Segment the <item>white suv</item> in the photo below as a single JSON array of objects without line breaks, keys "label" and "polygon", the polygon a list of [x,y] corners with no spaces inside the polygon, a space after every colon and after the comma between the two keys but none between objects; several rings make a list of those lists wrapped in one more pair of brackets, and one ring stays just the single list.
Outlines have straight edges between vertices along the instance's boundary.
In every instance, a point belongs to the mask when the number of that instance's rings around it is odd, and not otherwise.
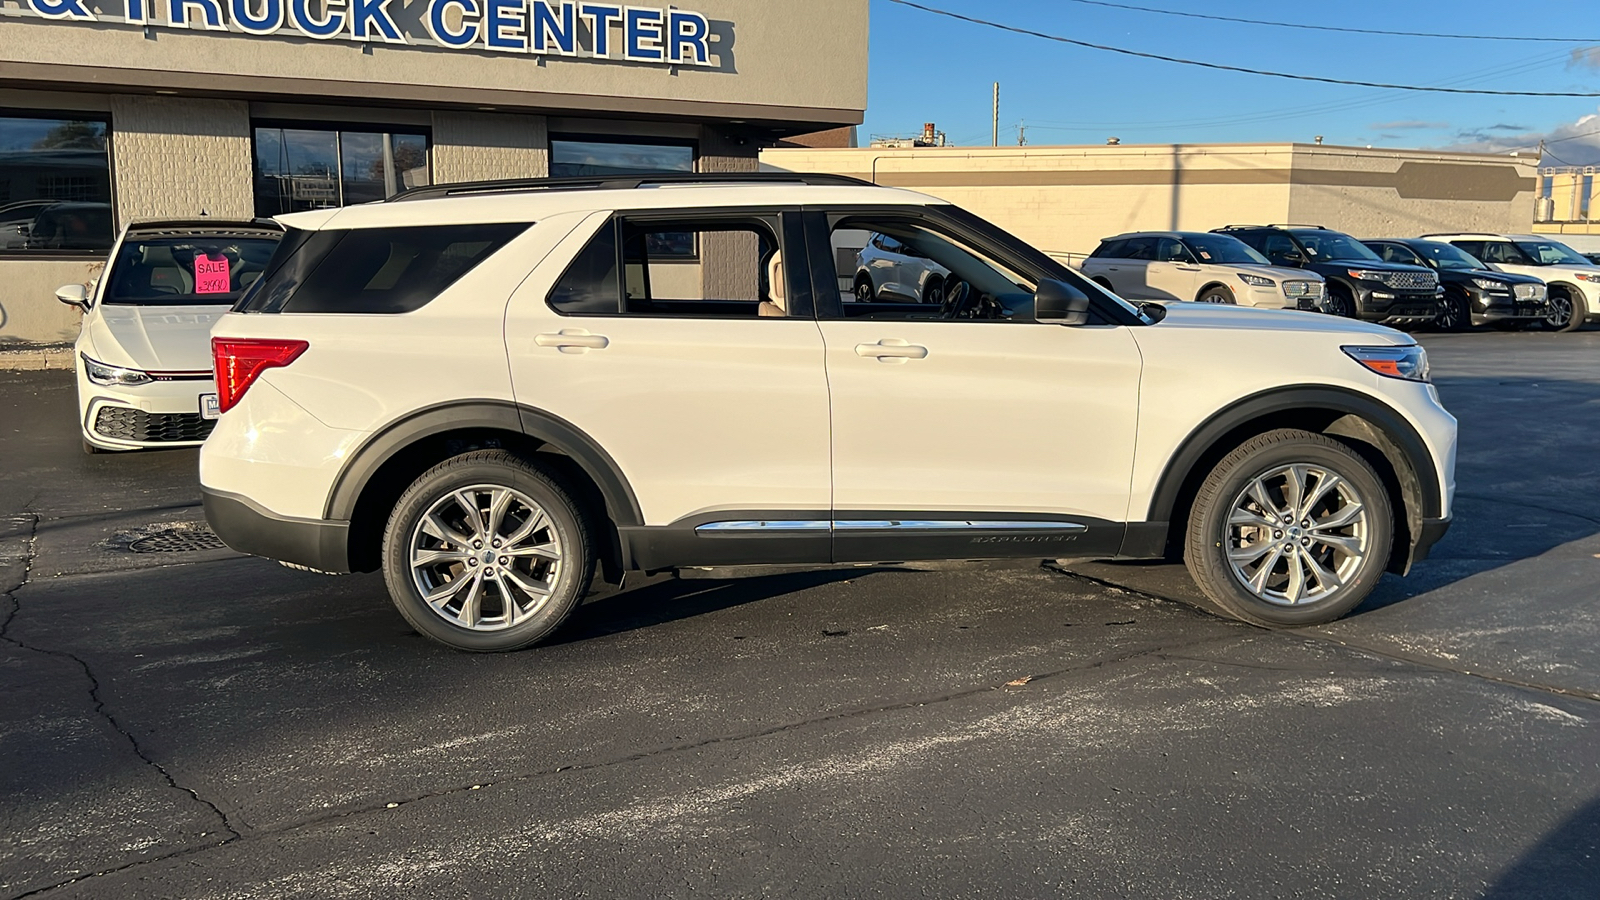
[{"label": "white suv", "polygon": [[1322,309],[1326,283],[1322,275],[1304,269],[1275,267],[1258,251],[1234,237],[1225,234],[1184,232],[1139,232],[1107,238],[1081,263],[1081,272],[1125,299],[1162,302],[1191,301],[1271,308],[1287,308],[1317,311]]},{"label": "white suv", "polygon": [[1549,313],[1545,320],[1546,327],[1562,331],[1574,331],[1590,319],[1600,318],[1600,269],[1587,258],[1551,237],[1530,234],[1514,235],[1458,233],[1423,235],[1426,239],[1447,242],[1496,269],[1510,273],[1533,276],[1547,284]]},{"label": "white suv", "polygon": [[[1385,571],[1404,572],[1444,534],[1450,519],[1457,426],[1429,382],[1425,353],[1409,336],[1383,327],[1305,313],[1192,304],[1139,311],[996,227],[931,197],[830,176],[770,173],[488,183],[416,189],[386,203],[282,216],[287,234],[262,279],[212,331],[223,416],[200,454],[207,518],[233,548],[324,572],[382,570],[397,608],[421,633],[456,648],[491,652],[527,646],[557,629],[598,577],[685,567],[993,558],[1155,558],[1181,551],[1204,592],[1237,617],[1278,627],[1326,622],[1358,605]],[[832,237],[840,229],[888,235],[950,271],[940,304],[858,300]]]}]

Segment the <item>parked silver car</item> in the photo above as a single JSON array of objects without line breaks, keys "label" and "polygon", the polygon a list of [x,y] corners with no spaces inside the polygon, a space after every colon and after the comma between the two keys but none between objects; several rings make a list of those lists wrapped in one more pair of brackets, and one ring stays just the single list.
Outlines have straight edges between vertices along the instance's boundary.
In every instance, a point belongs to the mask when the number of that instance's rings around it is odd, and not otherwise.
[{"label": "parked silver car", "polygon": [[1272,267],[1266,258],[1242,241],[1227,235],[1189,232],[1139,232],[1106,238],[1081,266],[1083,273],[1125,299],[1156,302],[1195,301],[1268,308],[1320,310],[1325,291],[1323,276],[1300,269]]},{"label": "parked silver car", "polygon": [[944,303],[944,286],[950,272],[917,249],[885,234],[871,233],[864,249],[858,252],[854,291],[857,302],[905,302],[939,304]]}]

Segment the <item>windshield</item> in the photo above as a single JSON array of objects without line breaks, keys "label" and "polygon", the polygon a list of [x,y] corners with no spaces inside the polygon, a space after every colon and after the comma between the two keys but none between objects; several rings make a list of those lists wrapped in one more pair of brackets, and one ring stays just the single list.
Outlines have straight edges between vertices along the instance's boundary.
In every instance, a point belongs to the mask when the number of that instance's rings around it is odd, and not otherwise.
[{"label": "windshield", "polygon": [[1253,248],[1232,236],[1212,234],[1186,236],[1183,240],[1199,262],[1209,264],[1269,265],[1269,260]]},{"label": "windshield", "polygon": [[1318,230],[1297,230],[1292,232],[1304,246],[1311,262],[1339,260],[1380,261],[1379,257],[1363,244],[1349,236],[1338,232]]},{"label": "windshield", "polygon": [[138,239],[131,237],[124,241],[111,268],[104,303],[126,305],[232,305],[250,285],[260,277],[280,238],[269,232],[250,232],[201,237]]},{"label": "windshield", "polygon": [[1515,241],[1516,245],[1530,258],[1533,264],[1542,266],[1559,265],[1592,266],[1591,262],[1562,243],[1543,240],[1539,241]]},{"label": "windshield", "polygon": [[1479,270],[1487,268],[1482,262],[1469,254],[1451,245],[1439,242],[1420,242],[1408,246],[1426,261],[1438,268],[1446,270]]}]

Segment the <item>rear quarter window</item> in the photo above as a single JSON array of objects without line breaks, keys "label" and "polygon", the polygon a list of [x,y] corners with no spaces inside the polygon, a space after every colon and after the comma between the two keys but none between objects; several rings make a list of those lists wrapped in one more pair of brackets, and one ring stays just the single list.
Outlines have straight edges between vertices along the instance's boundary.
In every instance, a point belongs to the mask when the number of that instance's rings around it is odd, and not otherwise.
[{"label": "rear quarter window", "polygon": [[532,223],[482,224],[291,232],[270,265],[260,288],[246,295],[237,308],[243,312],[398,314],[420,309],[528,228]]}]

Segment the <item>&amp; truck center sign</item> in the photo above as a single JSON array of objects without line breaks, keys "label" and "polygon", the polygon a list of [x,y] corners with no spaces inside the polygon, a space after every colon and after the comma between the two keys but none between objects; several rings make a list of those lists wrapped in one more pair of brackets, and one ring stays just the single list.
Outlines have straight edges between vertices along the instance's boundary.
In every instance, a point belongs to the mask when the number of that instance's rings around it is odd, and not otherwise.
[{"label": "&amp; truck center sign", "polygon": [[42,18],[65,22],[108,22],[134,26],[209,31],[261,37],[281,35],[372,43],[429,45],[451,50],[609,59],[674,66],[711,66],[711,23],[705,15],[689,10],[564,0],[418,0],[422,34],[409,34],[397,24],[394,7],[402,6],[401,0],[120,0],[121,20],[90,8],[90,0],[26,0],[25,9]]}]

